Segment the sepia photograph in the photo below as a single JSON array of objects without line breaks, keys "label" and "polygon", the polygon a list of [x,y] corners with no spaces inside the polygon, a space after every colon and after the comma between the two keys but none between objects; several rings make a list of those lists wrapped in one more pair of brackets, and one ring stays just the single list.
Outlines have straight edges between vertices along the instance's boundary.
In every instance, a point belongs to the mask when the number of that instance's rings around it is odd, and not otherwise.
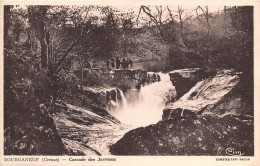
[{"label": "sepia photograph", "polygon": [[106,161],[116,160],[115,156],[190,156],[255,157],[255,151],[254,80],[254,17],[255,7],[251,5],[227,5],[223,4],[207,5],[194,4],[190,5],[160,4],[153,5],[147,4],[116,5],[98,4],[59,4],[50,5],[13,5],[3,5],[3,65],[3,130],[3,156],[101,156],[95,159]]}]

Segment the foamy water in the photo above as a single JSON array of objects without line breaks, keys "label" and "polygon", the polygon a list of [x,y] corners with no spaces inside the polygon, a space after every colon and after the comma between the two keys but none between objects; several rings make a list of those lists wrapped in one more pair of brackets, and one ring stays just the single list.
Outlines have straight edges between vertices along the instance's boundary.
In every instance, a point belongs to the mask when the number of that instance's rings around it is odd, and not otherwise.
[{"label": "foamy water", "polygon": [[137,127],[141,126],[145,126],[156,123],[160,120],[161,120],[162,116],[163,110],[167,101],[167,94],[170,90],[174,90],[175,89],[170,80],[170,78],[168,74],[158,73],[160,75],[161,81],[157,82],[141,87],[139,95],[137,94],[136,99],[137,97],[137,102],[129,104],[126,99],[123,93],[121,91],[120,93],[122,100],[120,106],[117,107],[116,111],[114,111],[113,115],[123,123]]}]

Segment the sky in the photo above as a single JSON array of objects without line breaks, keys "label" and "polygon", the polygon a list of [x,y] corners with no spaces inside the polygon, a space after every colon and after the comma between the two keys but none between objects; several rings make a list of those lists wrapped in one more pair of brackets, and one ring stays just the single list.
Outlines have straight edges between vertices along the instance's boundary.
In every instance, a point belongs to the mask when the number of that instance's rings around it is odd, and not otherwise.
[{"label": "sky", "polygon": [[[123,6],[125,5],[118,6],[120,5],[112,6],[117,12],[114,13],[120,16],[121,13],[134,13],[132,14],[133,18],[132,21],[135,22],[139,13],[140,7],[140,5],[132,4],[133,5]],[[195,16],[197,15],[195,9],[198,7],[195,5],[182,5],[184,6],[180,6],[184,11],[182,18],[184,19],[190,15]],[[151,19],[143,12],[142,11],[138,20],[138,25],[134,23],[134,27],[141,27],[147,23]],[[223,10],[224,6],[217,5],[211,6],[213,5],[209,5],[208,8],[209,12],[212,13],[214,13]],[[174,16],[175,19],[178,23],[178,5],[170,5],[168,6]],[[170,18],[169,13],[169,12],[166,5],[162,5],[162,21],[167,20],[165,19]],[[105,15],[100,13],[100,11],[91,11],[90,13],[89,11],[89,16],[100,16],[104,17]],[[157,15],[157,11],[154,5],[149,5],[151,6],[147,6],[151,9],[151,13],[155,16]],[[18,7],[25,9],[26,9],[26,6],[25,5],[21,5]],[[198,14],[202,14],[201,10],[199,10]],[[205,6],[200,6],[204,9],[205,9]]]},{"label": "sky", "polygon": [[[121,12],[128,12],[133,11],[135,16],[137,16],[133,19],[136,19],[140,9],[140,5],[135,5],[137,6],[132,5],[134,6],[116,6],[116,10],[117,9]],[[182,17],[185,18],[191,15],[196,16],[196,11],[195,9],[199,6],[191,5],[187,6],[187,5],[185,6],[178,6],[181,7],[184,11]],[[208,6],[208,9],[210,13],[214,13],[219,12],[224,8],[223,4],[222,6],[218,5],[219,6]],[[178,21],[178,7],[177,5],[173,6],[174,5],[170,5],[168,6],[172,13],[175,17],[176,21]],[[169,18],[169,12],[166,5],[163,5],[162,8],[163,12],[162,16],[162,20],[167,20],[165,19]],[[149,6],[150,9],[152,14],[155,15],[157,14],[157,10],[156,10],[155,6]],[[149,20],[149,17],[143,12],[141,12],[140,17],[141,18],[145,19]],[[198,10],[198,14],[202,14],[201,10]],[[142,20],[138,21],[141,22],[139,26],[142,26]],[[205,6],[201,6],[204,10],[205,10]]]}]

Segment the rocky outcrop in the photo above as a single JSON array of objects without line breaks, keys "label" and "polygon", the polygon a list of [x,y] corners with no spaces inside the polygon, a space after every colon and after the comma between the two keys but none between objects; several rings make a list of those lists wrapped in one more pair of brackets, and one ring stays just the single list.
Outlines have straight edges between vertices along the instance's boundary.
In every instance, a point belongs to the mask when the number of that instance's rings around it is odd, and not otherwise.
[{"label": "rocky outcrop", "polygon": [[158,82],[160,81],[160,77],[158,73],[144,71],[144,70],[122,69],[116,69],[109,72],[102,73],[100,73],[105,75],[110,78],[110,87],[103,87],[99,86],[91,87],[86,87],[86,86],[82,88],[83,94],[92,99],[94,103],[101,107],[105,107],[110,101],[116,102],[121,99],[121,97],[119,91],[122,90],[124,94],[129,90],[134,89],[140,89],[141,86],[145,84],[149,84],[154,82]]},{"label": "rocky outcrop", "polygon": [[[83,87],[81,88],[82,92],[81,93],[86,97],[91,99],[92,100],[91,105],[93,105],[93,103],[99,107],[99,108],[104,109],[108,111],[111,110],[115,110],[121,103],[122,105],[122,99],[125,95],[129,101],[136,101],[136,96],[138,96],[141,85],[148,84],[155,82],[159,82],[161,79],[159,74],[157,73],[152,72],[148,72],[141,70],[123,69],[125,70],[119,69],[115,69],[117,70],[114,70],[109,73],[112,77],[113,82],[111,81],[114,87]],[[173,98],[171,96],[169,93],[169,98]]]},{"label": "rocky outcrop", "polygon": [[124,95],[122,91],[118,88],[113,88],[95,87],[83,87],[82,92],[83,96],[87,98],[91,98],[92,100],[92,102],[87,106],[89,107],[84,106],[84,107],[89,109],[94,113],[99,115],[110,120],[111,122],[116,123],[120,123],[115,117],[110,114],[112,109],[113,110],[114,110],[123,103],[122,102]]},{"label": "rocky outcrop", "polygon": [[235,114],[240,115],[240,114],[251,115],[253,114],[253,109],[251,105],[242,100],[242,98],[239,74],[226,73],[224,74],[218,75],[212,78],[209,78],[199,82],[187,93],[183,96],[177,101],[173,103],[169,103],[164,109],[163,118],[164,120],[174,118],[172,117],[188,116],[192,116],[200,114],[204,114],[210,112],[219,115],[231,114]]},{"label": "rocky outcrop", "polygon": [[158,122],[157,124],[132,130],[125,134],[123,138],[110,147],[110,152],[115,155],[202,155],[227,156],[231,154],[235,151],[240,151],[241,155],[250,156],[254,155],[254,136],[253,117],[247,116],[242,116],[229,115],[222,117],[207,114],[207,115],[190,117],[188,118],[177,118]]},{"label": "rocky outcrop", "polygon": [[83,78],[87,79],[88,78],[89,78],[90,73],[93,74],[93,73],[97,74],[105,79],[108,79],[106,83],[108,86],[120,88],[125,93],[127,90],[132,89],[139,89],[141,85],[147,84],[160,81],[160,77],[158,73],[152,72],[148,72],[144,70],[138,69],[122,69],[104,70],[100,68],[93,68],[92,70],[88,69],[84,69],[83,71],[78,70],[74,70],[73,73],[80,78],[83,74]]},{"label": "rocky outcrop", "polygon": [[87,109],[68,104],[65,104],[65,106],[58,106],[55,108],[55,112],[53,116],[54,121],[57,127],[58,132],[66,149],[66,155],[100,155],[109,154],[109,150],[108,147],[112,144],[116,142],[125,132],[123,132],[126,128],[121,124],[117,121],[112,119],[106,115],[94,112]]},{"label": "rocky outcrop", "polygon": [[83,87],[83,95],[86,95],[86,97],[92,98],[94,103],[101,107],[106,107],[106,106],[112,99],[114,102],[118,102],[116,101],[120,100],[120,96],[119,89],[117,88],[113,88],[95,87]]},{"label": "rocky outcrop", "polygon": [[143,70],[137,69],[139,70],[127,69],[115,69],[110,73],[113,77],[116,82],[113,84],[117,87],[118,87],[123,90],[124,94],[125,93],[130,89],[140,89],[141,85],[148,84],[160,81],[160,76],[156,73],[152,72],[148,72]]},{"label": "rocky outcrop", "polygon": [[12,120],[9,126],[5,126],[4,135],[5,136],[4,141],[4,154],[7,155],[62,155],[66,153],[65,147],[62,142],[60,137],[57,132],[55,124],[52,118],[49,114],[45,106],[35,108],[32,112],[29,110],[22,110],[25,111],[21,114],[13,114],[10,118],[4,120]]},{"label": "rocky outcrop", "polygon": [[154,72],[147,72],[147,74],[146,81],[144,82],[148,83],[159,82],[161,79],[159,74]]},{"label": "rocky outcrop", "polygon": [[169,72],[169,75],[172,82],[173,86],[175,86],[177,94],[177,99],[178,99],[190,90],[197,82],[209,77],[214,77],[212,76],[216,75],[216,71],[212,70],[208,70],[199,68],[192,68],[188,69],[185,69],[175,70],[171,72]]},{"label": "rocky outcrop", "polygon": [[23,81],[16,80],[16,82],[8,84],[5,84],[4,113],[4,149],[4,155],[63,155],[67,152],[57,131],[53,119],[50,114],[50,97],[42,90],[37,89],[29,84],[30,79],[23,79]]},{"label": "rocky outcrop", "polygon": [[[126,135],[110,148],[110,152],[115,155],[232,155],[232,153],[238,153],[242,155],[250,156],[254,155],[254,135],[253,106],[251,102],[247,102],[242,96],[241,91],[243,87],[241,83],[241,73],[237,73],[233,71],[223,71],[217,72],[215,76],[211,74],[205,74],[202,76],[198,74],[199,69],[192,72],[181,72],[182,82],[186,79],[194,83],[190,90],[185,94],[178,101],[167,104],[163,112],[163,120],[154,125],[135,129],[125,134]],[[174,78],[173,84],[179,82]]]}]

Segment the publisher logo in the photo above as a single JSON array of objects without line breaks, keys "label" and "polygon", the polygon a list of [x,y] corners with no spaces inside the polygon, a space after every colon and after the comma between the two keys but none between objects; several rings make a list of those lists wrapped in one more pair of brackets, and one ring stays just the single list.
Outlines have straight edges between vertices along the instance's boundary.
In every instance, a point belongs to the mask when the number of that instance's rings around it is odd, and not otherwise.
[{"label": "publisher logo", "polygon": [[244,153],[240,151],[238,151],[233,148],[227,148],[226,150],[226,154],[233,156],[241,156],[245,154],[246,153]]}]

